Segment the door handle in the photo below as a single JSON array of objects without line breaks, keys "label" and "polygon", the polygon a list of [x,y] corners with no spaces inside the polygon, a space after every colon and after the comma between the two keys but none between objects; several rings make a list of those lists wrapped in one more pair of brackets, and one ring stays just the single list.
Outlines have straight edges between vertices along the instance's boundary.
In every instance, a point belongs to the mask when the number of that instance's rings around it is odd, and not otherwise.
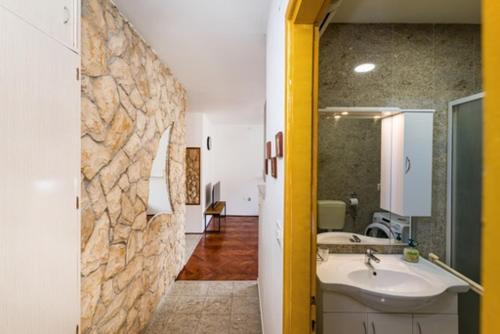
[{"label": "door handle", "polygon": [[71,16],[69,8],[66,6],[64,6],[63,11],[63,23],[66,24],[70,21]]},{"label": "door handle", "polygon": [[420,334],[422,334],[422,330],[421,326],[419,322],[417,322],[417,326],[418,332]]},{"label": "door handle", "polygon": [[376,334],[376,330],[374,322],[372,321],[371,323],[373,334]]},{"label": "door handle", "polygon": [[411,161],[409,157],[406,157],[406,165],[405,174],[409,174],[407,173],[411,170],[412,164],[411,166]]}]

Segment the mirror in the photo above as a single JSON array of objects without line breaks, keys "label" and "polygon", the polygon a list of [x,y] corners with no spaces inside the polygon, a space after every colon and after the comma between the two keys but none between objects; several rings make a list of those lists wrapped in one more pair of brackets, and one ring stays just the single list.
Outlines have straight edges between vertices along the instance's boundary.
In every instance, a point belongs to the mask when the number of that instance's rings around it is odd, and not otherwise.
[{"label": "mirror", "polygon": [[147,212],[148,216],[153,216],[159,213],[172,213],[172,207],[170,199],[169,179],[168,178],[168,165],[169,147],[172,125],[165,130],[160,138],[156,155],[153,161],[149,183],[149,196]]}]

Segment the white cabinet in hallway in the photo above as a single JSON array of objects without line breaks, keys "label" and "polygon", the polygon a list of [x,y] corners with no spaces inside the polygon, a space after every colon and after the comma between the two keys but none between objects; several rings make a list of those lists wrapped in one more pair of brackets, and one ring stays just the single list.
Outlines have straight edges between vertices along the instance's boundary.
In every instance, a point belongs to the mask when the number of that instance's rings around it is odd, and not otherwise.
[{"label": "white cabinet in hallway", "polygon": [[76,50],[79,48],[79,18],[80,12],[78,4],[80,0],[52,0],[48,1],[34,0],[0,0],[0,5],[18,16],[23,20],[32,25],[46,34],[62,43],[69,48]]},{"label": "white cabinet in hallway", "polygon": [[[79,259],[80,255],[80,219],[77,204],[80,182],[80,83],[77,77],[77,70],[80,65],[80,56],[0,5],[0,154],[2,161],[0,165],[1,184],[0,197],[0,333],[75,333],[80,317]],[[1,2],[16,4],[18,0]],[[54,1],[39,1],[45,5]]]}]

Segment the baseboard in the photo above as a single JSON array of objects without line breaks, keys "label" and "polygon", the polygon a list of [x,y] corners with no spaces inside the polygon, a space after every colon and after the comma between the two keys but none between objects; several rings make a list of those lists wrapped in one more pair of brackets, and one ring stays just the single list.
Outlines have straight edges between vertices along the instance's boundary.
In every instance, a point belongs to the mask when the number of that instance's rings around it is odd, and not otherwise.
[{"label": "baseboard", "polygon": [[260,281],[258,277],[257,279],[258,290],[259,300],[260,315],[261,325],[261,330],[262,334],[265,334],[264,325],[264,317],[262,303],[262,295]]},{"label": "baseboard", "polygon": [[225,215],[228,217],[250,217],[257,218],[260,216],[256,215]]}]

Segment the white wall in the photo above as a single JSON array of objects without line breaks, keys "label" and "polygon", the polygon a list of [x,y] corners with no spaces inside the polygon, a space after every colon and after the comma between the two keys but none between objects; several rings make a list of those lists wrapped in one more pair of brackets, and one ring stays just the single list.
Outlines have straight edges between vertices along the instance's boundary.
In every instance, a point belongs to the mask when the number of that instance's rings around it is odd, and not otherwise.
[{"label": "white wall", "polygon": [[[263,330],[264,334],[278,334],[282,332],[283,270],[283,251],[282,246],[284,202],[284,166],[283,159],[278,159],[278,179],[266,176],[266,187],[259,229],[259,285],[261,300]],[[266,139],[272,141],[274,146],[274,136],[279,131],[284,131],[285,87],[285,13],[288,0],[273,0],[271,6],[269,17],[267,35],[267,61],[266,84],[267,105],[266,128]]]},{"label": "white wall", "polygon": [[263,168],[263,125],[213,124],[212,133],[212,148],[210,157],[211,169],[211,183],[221,181],[221,200],[227,201],[227,211],[228,215],[242,215],[247,216],[258,215],[258,190],[257,185],[263,182],[262,178]]}]

